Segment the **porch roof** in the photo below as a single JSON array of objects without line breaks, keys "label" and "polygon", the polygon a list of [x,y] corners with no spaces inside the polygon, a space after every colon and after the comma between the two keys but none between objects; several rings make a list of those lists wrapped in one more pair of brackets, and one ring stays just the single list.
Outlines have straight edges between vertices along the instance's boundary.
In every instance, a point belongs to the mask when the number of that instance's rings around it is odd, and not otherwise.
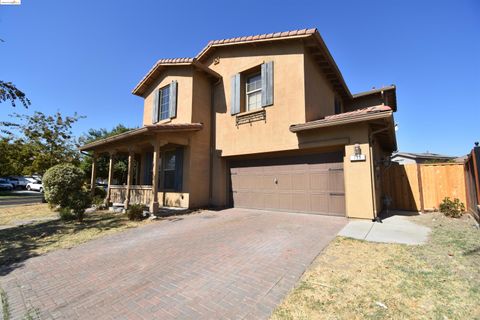
[{"label": "porch roof", "polygon": [[397,144],[396,140],[395,127],[392,108],[388,106],[378,105],[357,110],[328,116],[322,119],[307,122],[290,126],[290,131],[294,133],[300,134],[306,131],[317,130],[321,130],[324,128],[346,125],[354,125],[362,122],[365,123],[369,123],[372,131],[377,133],[377,136],[386,149],[394,152],[397,148]]},{"label": "porch roof", "polygon": [[325,118],[304,123],[292,125],[290,127],[290,132],[298,132],[315,129],[334,126],[367,121],[392,117],[392,109],[388,106],[374,106],[366,108],[334,115],[326,116]]},{"label": "porch roof", "polygon": [[161,124],[148,125],[119,134],[99,140],[89,143],[80,147],[80,151],[88,151],[107,146],[109,144],[125,141],[131,138],[150,135],[153,133],[165,133],[186,132],[197,131],[203,128],[203,123],[165,123]]}]

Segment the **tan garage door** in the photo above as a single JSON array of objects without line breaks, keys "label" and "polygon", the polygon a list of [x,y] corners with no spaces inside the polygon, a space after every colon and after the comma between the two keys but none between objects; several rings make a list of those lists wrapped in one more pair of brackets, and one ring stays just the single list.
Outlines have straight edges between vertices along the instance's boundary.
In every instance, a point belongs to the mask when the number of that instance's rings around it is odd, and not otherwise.
[{"label": "tan garage door", "polygon": [[230,162],[231,186],[231,198],[234,207],[298,212],[345,216],[345,202],[342,154],[334,153],[302,156],[240,161],[234,161]]}]

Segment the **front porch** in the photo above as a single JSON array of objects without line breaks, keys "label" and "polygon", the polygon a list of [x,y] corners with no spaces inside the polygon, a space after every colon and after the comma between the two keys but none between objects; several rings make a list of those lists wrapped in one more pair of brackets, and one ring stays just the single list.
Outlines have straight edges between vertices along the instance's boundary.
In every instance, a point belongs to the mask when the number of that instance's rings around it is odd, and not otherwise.
[{"label": "front porch", "polygon": [[[150,213],[156,214],[163,207],[190,208],[189,182],[188,175],[190,171],[191,136],[202,128],[202,124],[186,124],[182,125],[162,124],[153,126],[147,126],[82,146],[81,151],[92,151],[92,163],[91,186],[92,197],[95,193],[98,167],[98,160],[100,156],[108,155],[108,186],[105,201],[106,205],[122,206],[126,209],[133,204],[141,204],[149,208]],[[127,173],[125,179],[114,178],[115,163],[121,158],[127,159]]]},{"label": "front porch", "polygon": [[[149,206],[154,199],[152,189],[152,185],[131,185],[129,189],[126,185],[112,185],[109,187],[110,191],[110,197],[109,202],[115,205],[123,204],[127,203],[132,204],[142,204]],[[169,207],[188,208],[189,193],[181,192],[176,192],[160,191],[156,193],[159,201],[159,207]],[[130,194],[127,196],[127,191]]]}]

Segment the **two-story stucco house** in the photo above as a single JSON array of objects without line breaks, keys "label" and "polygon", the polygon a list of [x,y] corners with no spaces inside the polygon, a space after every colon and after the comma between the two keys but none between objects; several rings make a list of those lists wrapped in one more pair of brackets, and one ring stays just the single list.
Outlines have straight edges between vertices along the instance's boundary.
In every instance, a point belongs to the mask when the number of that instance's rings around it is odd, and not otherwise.
[{"label": "two-story stucco house", "polygon": [[[83,146],[80,150],[110,154],[110,173],[107,201],[117,203],[144,203],[155,213],[161,206],[193,208],[212,206],[262,209],[374,219],[382,208],[382,193],[380,179],[380,168],[396,148],[393,113],[396,109],[395,85],[356,94],[350,92],[336,64],[317,30],[309,29],[212,41],[194,58],[163,59],[158,61],[132,91],[144,100],[143,127]],[[117,153],[129,154],[129,173],[126,185],[112,185],[112,166]],[[94,163],[91,177],[94,183],[96,168]]]}]

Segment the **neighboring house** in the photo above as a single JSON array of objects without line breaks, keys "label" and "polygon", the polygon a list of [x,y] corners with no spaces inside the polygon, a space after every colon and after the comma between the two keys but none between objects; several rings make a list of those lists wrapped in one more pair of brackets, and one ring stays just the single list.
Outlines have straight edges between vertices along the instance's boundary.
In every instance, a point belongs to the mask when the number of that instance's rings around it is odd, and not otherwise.
[{"label": "neighboring house", "polygon": [[392,155],[391,160],[400,164],[410,164],[417,163],[419,164],[423,163],[444,162],[449,162],[456,159],[456,157],[437,154],[428,152],[424,153],[397,152]]},{"label": "neighboring house", "polygon": [[[110,185],[107,200],[115,203],[144,203],[155,213],[161,205],[194,208],[212,206],[249,208],[320,214],[326,214],[373,219],[382,208],[380,181],[380,168],[397,148],[393,115],[396,110],[396,87],[392,86],[357,94],[351,94],[336,64],[317,30],[309,29],[212,41],[194,58],[163,59],[158,61],[134,89],[132,93],[144,99],[143,127],[85,145],[80,150],[93,151],[94,155],[111,153],[110,170],[117,153],[129,154],[129,177],[126,186]],[[95,160],[91,179],[95,181]]]}]

